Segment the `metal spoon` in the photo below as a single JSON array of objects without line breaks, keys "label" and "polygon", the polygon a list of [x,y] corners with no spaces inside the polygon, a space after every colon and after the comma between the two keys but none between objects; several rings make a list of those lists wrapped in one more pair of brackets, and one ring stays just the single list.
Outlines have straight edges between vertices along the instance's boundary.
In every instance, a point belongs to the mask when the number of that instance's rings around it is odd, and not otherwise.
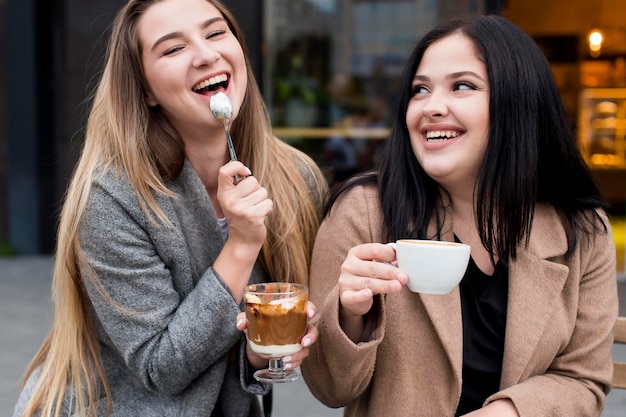
[{"label": "metal spoon", "polygon": [[[223,122],[231,161],[238,161],[229,130],[229,123],[233,113],[233,108],[232,103],[228,95],[220,91],[211,96],[210,101],[210,108],[212,113],[215,118]],[[241,180],[241,176],[237,173],[236,178],[237,183]]]}]

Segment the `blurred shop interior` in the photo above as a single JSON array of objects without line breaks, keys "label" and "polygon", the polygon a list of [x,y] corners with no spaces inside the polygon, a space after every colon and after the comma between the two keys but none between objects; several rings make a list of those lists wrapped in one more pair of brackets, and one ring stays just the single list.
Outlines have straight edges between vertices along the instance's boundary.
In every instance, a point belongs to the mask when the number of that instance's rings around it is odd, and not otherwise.
[{"label": "blurred shop interior", "polygon": [[[498,13],[517,24],[534,38],[548,58],[586,160],[597,177],[604,197],[610,202],[618,253],[618,270],[624,273],[626,190],[626,4],[624,0],[346,0],[225,0],[246,33],[251,60],[269,109],[276,135],[311,155],[323,169],[331,186],[355,173],[375,168],[390,127],[390,119],[402,67],[415,40],[442,20],[461,15]],[[52,253],[56,223],[63,195],[81,146],[81,137],[91,89],[96,81],[106,33],[116,10],[125,3],[121,0],[0,0],[0,50],[4,58],[0,63],[0,253]]]}]

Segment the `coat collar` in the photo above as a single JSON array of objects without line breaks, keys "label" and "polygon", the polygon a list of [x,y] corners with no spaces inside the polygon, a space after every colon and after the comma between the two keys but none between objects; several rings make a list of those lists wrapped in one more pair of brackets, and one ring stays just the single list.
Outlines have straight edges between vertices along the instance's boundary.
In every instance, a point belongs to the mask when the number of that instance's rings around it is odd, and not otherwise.
[{"label": "coat collar", "polygon": [[[519,381],[525,370],[550,317],[554,299],[561,291],[568,275],[568,267],[551,260],[564,256],[567,250],[567,236],[561,220],[552,207],[539,205],[535,211],[528,247],[520,246],[517,260],[510,263],[508,307],[502,378],[502,387],[509,386]],[[462,319],[459,287],[446,295],[432,295],[420,294],[423,303],[442,342],[458,383],[461,384],[462,366]],[[453,241],[454,237],[451,216],[449,210],[444,210],[443,240]]]}]

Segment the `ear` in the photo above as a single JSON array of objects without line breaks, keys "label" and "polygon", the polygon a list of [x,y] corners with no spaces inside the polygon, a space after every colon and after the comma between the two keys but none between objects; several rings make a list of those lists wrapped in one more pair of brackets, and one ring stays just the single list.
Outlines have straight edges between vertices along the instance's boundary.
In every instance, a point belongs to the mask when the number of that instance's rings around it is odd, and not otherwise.
[{"label": "ear", "polygon": [[151,92],[147,92],[144,97],[146,104],[150,107],[155,107],[159,104],[152,94]]},{"label": "ear", "polygon": [[152,93],[152,91],[149,87],[145,86],[144,89],[143,99],[145,100],[148,107],[156,107],[160,104],[159,103]]}]

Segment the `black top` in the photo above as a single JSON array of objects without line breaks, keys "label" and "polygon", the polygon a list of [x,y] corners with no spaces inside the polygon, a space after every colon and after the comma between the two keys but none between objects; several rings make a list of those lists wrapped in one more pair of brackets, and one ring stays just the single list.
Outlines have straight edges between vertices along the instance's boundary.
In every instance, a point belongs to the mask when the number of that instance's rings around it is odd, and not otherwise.
[{"label": "black top", "polygon": [[492,276],[487,275],[480,270],[471,257],[468,268],[460,284],[463,327],[463,344],[462,391],[459,405],[457,409],[456,417],[480,408],[487,397],[499,390],[501,376],[506,324],[508,288],[508,268],[499,261]]}]

